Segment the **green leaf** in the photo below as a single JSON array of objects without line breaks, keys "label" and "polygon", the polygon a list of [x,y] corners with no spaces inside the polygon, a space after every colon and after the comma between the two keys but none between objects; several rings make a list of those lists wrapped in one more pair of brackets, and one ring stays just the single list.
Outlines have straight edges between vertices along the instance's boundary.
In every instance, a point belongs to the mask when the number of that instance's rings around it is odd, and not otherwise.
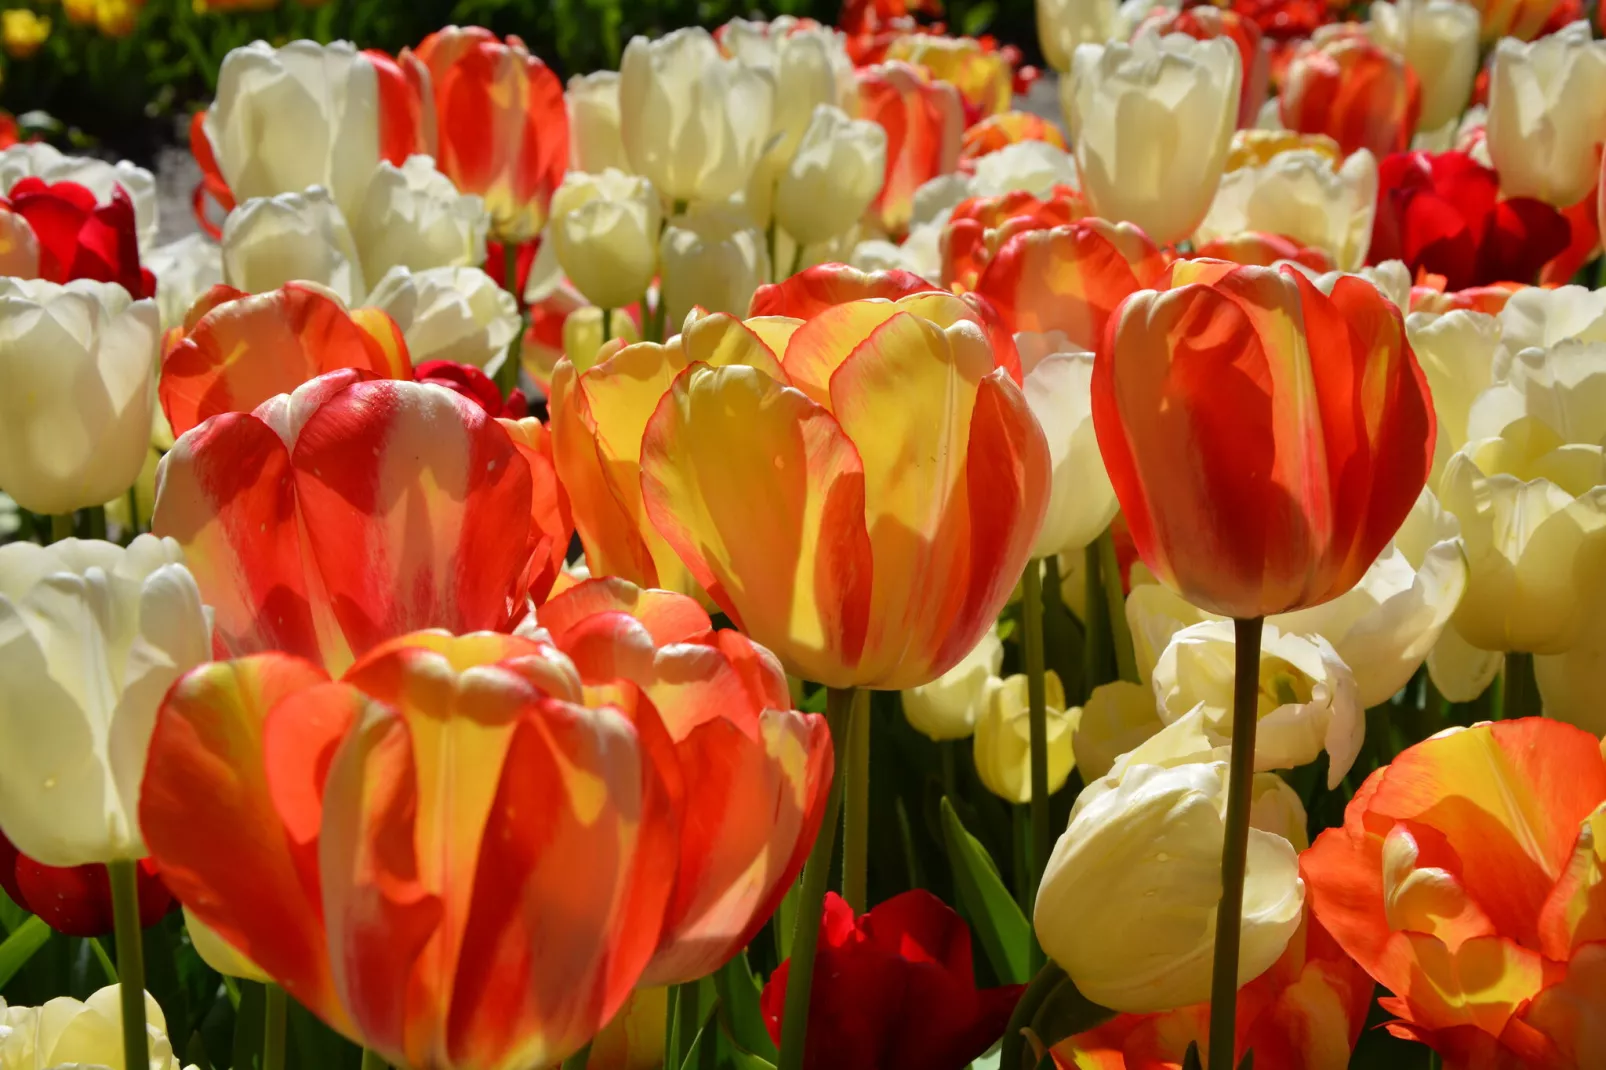
[{"label": "green leaf", "polygon": [[240,1000],[236,1010],[234,1024],[233,1051],[231,1063],[232,1070],[257,1070],[260,1062],[265,1020],[265,988],[260,982],[238,981]]},{"label": "green leaf", "polygon": [[1002,879],[995,863],[980,842],[966,830],[948,798],[944,797],[940,803],[943,832],[958,894],[986,955],[1000,979],[1005,983],[1015,984],[1026,983],[1031,977],[1029,962],[1033,937],[1030,925]]},{"label": "green leaf", "polygon": [[1202,1061],[1197,1042],[1191,1042],[1187,1051],[1183,1064],[1182,1070],[1203,1070]]},{"label": "green leaf", "polygon": [[980,3],[966,11],[961,21],[964,36],[978,36],[992,24],[997,12],[997,5],[991,0]]},{"label": "green leaf", "polygon": [[0,989],[51,939],[52,931],[44,921],[36,916],[31,916],[16,927],[0,946]]},{"label": "green leaf", "polygon": [[1070,978],[1066,977],[1050,993],[1034,1014],[1031,1021],[1031,1028],[1045,1047],[1051,1048],[1067,1038],[1096,1027],[1114,1018],[1118,1012],[1089,1001],[1079,990]]},{"label": "green leaf", "polygon": [[745,950],[737,955],[713,976],[720,1003],[721,1022],[736,1046],[772,1061],[778,1056],[778,1051],[765,1026],[760,1004],[761,984],[751,970]]}]

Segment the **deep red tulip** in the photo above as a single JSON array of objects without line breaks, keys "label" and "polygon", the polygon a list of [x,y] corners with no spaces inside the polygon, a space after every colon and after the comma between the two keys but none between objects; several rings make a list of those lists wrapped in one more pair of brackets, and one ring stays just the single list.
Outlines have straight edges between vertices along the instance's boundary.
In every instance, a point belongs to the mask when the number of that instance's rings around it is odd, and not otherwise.
[{"label": "deep red tulip", "polygon": [[78,278],[119,284],[136,299],[153,297],[157,286],[154,275],[140,264],[134,206],[128,194],[119,186],[107,204],[99,204],[91,191],[75,182],[47,183],[38,177],[27,177],[16,183],[8,194],[9,210],[27,220],[39,243],[39,277],[61,284]]},{"label": "deep red tulip", "polygon": [[[93,864],[65,868],[44,865],[20,853],[4,835],[0,833],[0,887],[19,906],[35,914],[55,930],[71,937],[99,937],[113,933],[114,923],[109,879],[105,865]],[[149,858],[138,863],[137,874],[141,926],[148,927],[160,921],[176,903]]]},{"label": "deep red tulip", "polygon": [[1455,291],[1507,281],[1533,282],[1546,262],[1566,250],[1571,236],[1567,219],[1553,207],[1533,198],[1500,199],[1498,175],[1462,152],[1391,154],[1381,162],[1378,207],[1368,262],[1375,264],[1392,259],[1402,260],[1416,276],[1425,273],[1444,277],[1444,290]]},{"label": "deep red tulip", "polygon": [[[832,892],[826,900],[809,1014],[805,1070],[962,1070],[998,1040],[1024,988],[1020,985],[978,990],[972,972],[971,934],[960,916],[929,892],[914,890],[890,899],[855,919],[851,908]],[[790,962],[778,967],[763,991],[761,1004],[769,1034],[779,1042]]]}]

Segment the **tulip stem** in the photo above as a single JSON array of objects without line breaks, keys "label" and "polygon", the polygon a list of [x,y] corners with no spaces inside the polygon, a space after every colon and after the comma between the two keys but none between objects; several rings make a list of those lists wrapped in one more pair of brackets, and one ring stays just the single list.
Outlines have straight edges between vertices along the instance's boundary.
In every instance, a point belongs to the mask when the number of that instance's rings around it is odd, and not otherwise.
[{"label": "tulip stem", "polygon": [[585,1046],[565,1060],[562,1064],[562,1070],[585,1070],[589,1060],[591,1049],[591,1044],[589,1041]]},{"label": "tulip stem", "polygon": [[54,515],[50,516],[50,543],[58,542],[74,536],[75,518],[73,513]]},{"label": "tulip stem", "polygon": [[[794,934],[782,1021],[782,1035],[777,1070],[802,1070],[804,1058],[817,947],[843,795],[844,777],[840,758],[835,765],[820,830],[805,866]],[[831,688],[827,694],[826,716],[836,755],[842,755],[856,690]]]},{"label": "tulip stem", "polygon": [[1222,889],[1217,918],[1210,1018],[1208,1070],[1233,1070],[1235,1053],[1235,1023],[1241,918],[1258,718],[1259,665],[1263,618],[1235,619],[1235,669],[1230,776],[1221,869]]},{"label": "tulip stem", "polygon": [[848,727],[843,811],[844,823],[842,884],[844,899],[857,915],[867,910],[867,887],[871,726],[869,692],[861,691],[855,695]]},{"label": "tulip stem", "polygon": [[612,337],[612,328],[614,313],[614,309],[610,308],[603,308],[601,312],[602,332],[604,346]]},{"label": "tulip stem", "polygon": [[361,1070],[389,1070],[382,1057],[375,1051],[364,1048],[361,1065]]},{"label": "tulip stem", "polygon": [[1533,656],[1527,653],[1511,652],[1506,655],[1504,667],[1501,677],[1501,719],[1512,719],[1540,715],[1543,711],[1534,671]]},{"label": "tulip stem", "polygon": [[[1028,895],[1023,907],[1029,915],[1037,886],[1051,849],[1051,833],[1049,812],[1047,719],[1041,567],[1041,559],[1033,558],[1027,563],[1022,582],[1024,592],[1022,631],[1029,706],[1030,778],[1030,837]],[[1034,969],[1042,964],[1041,952],[1033,941],[1031,964]]]},{"label": "tulip stem", "polygon": [[262,1070],[283,1070],[286,1054],[285,1046],[287,1017],[287,996],[285,990],[277,984],[268,983],[265,992],[265,1012],[262,1057]]},{"label": "tulip stem", "polygon": [[1097,540],[1084,549],[1084,634],[1082,656],[1084,700],[1090,696],[1097,686],[1107,681],[1110,640],[1104,591],[1101,578],[1102,571],[1099,547]]},{"label": "tulip stem", "polygon": [[806,248],[802,243],[796,243],[795,248],[787,278],[797,275],[801,271],[805,256]]},{"label": "tulip stem", "polygon": [[112,898],[115,944],[119,980],[125,1067],[143,1067],[148,1065],[147,1036],[142,937],[138,898],[137,863],[130,860],[119,860],[106,863]]},{"label": "tulip stem", "polygon": [[1110,530],[1106,530],[1099,538],[1100,575],[1108,613],[1111,639],[1120,680],[1140,683],[1132,637],[1125,615],[1125,591],[1119,562]]}]

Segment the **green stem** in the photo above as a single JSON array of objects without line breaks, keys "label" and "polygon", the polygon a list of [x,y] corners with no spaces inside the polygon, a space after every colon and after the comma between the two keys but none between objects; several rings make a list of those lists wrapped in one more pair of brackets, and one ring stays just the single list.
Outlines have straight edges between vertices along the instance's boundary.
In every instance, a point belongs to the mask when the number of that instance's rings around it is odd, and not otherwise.
[{"label": "green stem", "polygon": [[265,992],[265,1012],[261,1070],[284,1070],[286,1050],[287,996],[284,989],[277,984],[268,983]]},{"label": "green stem", "polygon": [[587,1042],[585,1046],[565,1060],[562,1064],[562,1070],[585,1070],[589,1060],[591,1049],[591,1043]]},{"label": "green stem", "polygon": [[75,518],[73,514],[51,515],[50,542],[54,543],[74,536]]},{"label": "green stem", "polygon": [[[803,1070],[816,953],[826,891],[842,801],[844,777],[839,765],[834,772],[820,831],[805,867],[790,961],[788,983],[782,1021],[782,1037],[776,1070]],[[842,754],[856,689],[830,688],[828,692],[826,715],[837,754]]]},{"label": "green stem", "polygon": [[1210,1017],[1209,1069],[1235,1067],[1235,1021],[1242,906],[1258,718],[1259,665],[1263,618],[1235,620],[1235,673],[1230,776],[1222,861],[1222,893],[1218,908]]},{"label": "green stem", "polygon": [[844,899],[857,915],[867,910],[867,886],[871,728],[869,692],[858,692],[855,698],[849,722],[843,813],[844,825],[842,882]]},{"label": "green stem", "polygon": [[937,744],[939,750],[942,780],[945,795],[951,798],[957,798],[957,741],[951,740],[944,740]]},{"label": "green stem", "polygon": [[796,244],[787,278],[797,275],[802,269],[806,248],[802,243]]},{"label": "green stem", "polygon": [[124,1066],[129,1067],[145,1067],[148,1063],[142,936],[138,899],[137,862],[119,859],[107,864],[113,909],[115,942],[119,978],[124,1048]]},{"label": "green stem", "polygon": [[109,984],[118,983],[119,979],[118,972],[114,963],[106,951],[102,942],[99,938],[90,937],[88,941],[93,954],[97,960]]},{"label": "green stem", "polygon": [[766,231],[766,249],[768,266],[772,276],[769,281],[774,282],[779,280],[773,277],[776,266],[776,260],[778,252],[778,226],[773,217]]},{"label": "green stem", "polygon": [[1511,719],[1541,715],[1543,711],[1534,670],[1533,657],[1529,653],[1512,652],[1507,654],[1501,678],[1501,718]]},{"label": "green stem", "polygon": [[[497,373],[495,382],[503,397],[509,396],[518,384],[524,329],[522,325]],[[518,263],[519,247],[510,242],[504,244],[503,286],[513,296],[522,315],[524,308],[523,296],[518,287]]]},{"label": "green stem", "polygon": [[128,488],[127,497],[127,507],[129,514],[129,524],[125,534],[127,541],[131,542],[140,532],[140,522],[138,506],[137,486]]},{"label": "green stem", "polygon": [[1097,541],[1084,549],[1084,582],[1085,608],[1083,654],[1083,698],[1090,697],[1094,689],[1105,681],[1109,642],[1101,574],[1101,559]]},{"label": "green stem", "polygon": [[378,1053],[369,1049],[364,1049],[361,1064],[361,1070],[388,1070],[387,1065]]},{"label": "green stem", "polygon": [[612,337],[612,326],[614,311],[612,308],[604,308],[601,313],[602,333],[604,346]]},{"label": "green stem", "polygon": [[1141,682],[1139,678],[1133,641],[1125,613],[1125,593],[1119,564],[1110,530],[1106,529],[1098,541],[1101,580],[1109,619],[1110,633],[1120,680],[1136,683]]},{"label": "green stem", "polygon": [[86,524],[89,538],[99,540],[105,540],[107,536],[107,521],[104,505],[98,505],[86,509]]},{"label": "green stem", "polygon": [[1027,917],[1031,917],[1035,870],[1032,861],[1033,855],[1031,839],[1033,833],[1028,816],[1028,807],[1020,805],[1011,805],[1013,853],[1014,861],[1013,871],[1016,903]]},{"label": "green stem", "polygon": [[[1029,917],[1036,886],[1050,853],[1051,833],[1049,813],[1047,721],[1041,574],[1041,560],[1034,558],[1028,561],[1023,577],[1024,596],[1022,626],[1025,667],[1028,685],[1030,753],[1030,804],[1029,896],[1023,907]],[[1034,968],[1041,965],[1041,955],[1034,946],[1032,964]]]},{"label": "green stem", "polygon": [[1064,971],[1053,962],[1047,962],[1035,975],[1018,1001],[1002,1037],[999,1066],[1000,1070],[1022,1070],[1027,1053],[1025,1032],[1048,997],[1067,977]]}]

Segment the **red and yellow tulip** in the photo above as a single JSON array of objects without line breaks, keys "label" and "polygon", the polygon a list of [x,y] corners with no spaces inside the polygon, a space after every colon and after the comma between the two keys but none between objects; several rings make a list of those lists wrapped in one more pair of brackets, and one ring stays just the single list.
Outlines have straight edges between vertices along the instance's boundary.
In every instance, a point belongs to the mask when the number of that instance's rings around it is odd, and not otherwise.
[{"label": "red and yellow tulip", "polygon": [[1072,187],[1060,185],[1055,187],[1046,198],[1039,198],[1026,191],[1015,191],[998,196],[969,198],[955,207],[940,239],[943,284],[960,293],[974,291],[983,271],[1004,244],[1017,233],[1066,225],[1086,217],[1088,209],[1079,192]]},{"label": "red and yellow tulip", "polygon": [[871,206],[868,217],[888,235],[902,236],[908,229],[912,217],[914,192],[926,181],[957,169],[964,125],[963,104],[957,89],[945,82],[932,80],[922,68],[894,61],[858,70],[860,117],[878,122],[887,132],[886,175],[883,188]]},{"label": "red and yellow tulip", "polygon": [[1422,107],[1419,78],[1398,54],[1391,52],[1358,32],[1335,35],[1302,47],[1293,57],[1285,76],[1279,100],[1281,121],[1288,129],[1307,134],[1324,134],[1336,140],[1344,156],[1366,148],[1379,158],[1408,149]]}]

